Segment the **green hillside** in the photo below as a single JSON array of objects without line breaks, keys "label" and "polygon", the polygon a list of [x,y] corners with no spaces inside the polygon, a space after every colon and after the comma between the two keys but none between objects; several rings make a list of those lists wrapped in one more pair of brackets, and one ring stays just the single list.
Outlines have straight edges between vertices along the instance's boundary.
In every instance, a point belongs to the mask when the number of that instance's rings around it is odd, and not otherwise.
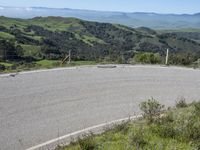
[{"label": "green hillside", "polygon": [[[94,61],[102,61],[107,60],[111,62],[119,62],[128,63],[136,54],[145,52],[158,53],[161,58],[164,57],[166,49],[170,49],[171,64],[179,64],[188,65],[196,61],[200,56],[200,45],[199,41],[200,37],[192,34],[197,32],[187,32],[187,34],[180,34],[157,32],[151,29],[143,27],[139,28],[132,28],[116,24],[89,22],[73,18],[51,17],[38,17],[31,19],[23,20],[25,19],[13,19],[4,17],[0,17],[0,62],[26,62],[30,63],[35,61],[47,59],[60,60],[71,50],[73,60]],[[195,39],[190,37],[195,36]]]}]

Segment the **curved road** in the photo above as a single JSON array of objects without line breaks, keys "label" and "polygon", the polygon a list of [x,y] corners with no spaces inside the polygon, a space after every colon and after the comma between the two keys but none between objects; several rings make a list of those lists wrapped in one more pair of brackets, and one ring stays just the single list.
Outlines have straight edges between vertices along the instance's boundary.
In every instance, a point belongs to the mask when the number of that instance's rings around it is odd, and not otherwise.
[{"label": "curved road", "polygon": [[191,101],[200,99],[200,71],[191,69],[179,68],[172,67],[168,68],[156,66],[120,66],[111,69],[105,68],[98,68],[94,67],[87,67],[60,69],[39,72],[25,73],[21,73],[15,77],[5,76],[0,76],[0,149],[5,150],[23,150],[36,145],[69,133],[88,127],[109,121],[129,116],[139,112],[138,104],[142,101],[152,96],[168,106],[174,105],[177,98],[182,96]]}]

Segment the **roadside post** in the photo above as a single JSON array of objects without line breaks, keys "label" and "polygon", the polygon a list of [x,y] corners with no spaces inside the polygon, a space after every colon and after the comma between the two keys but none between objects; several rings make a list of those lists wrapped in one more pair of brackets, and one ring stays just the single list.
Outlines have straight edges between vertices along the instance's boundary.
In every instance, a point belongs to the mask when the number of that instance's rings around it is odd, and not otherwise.
[{"label": "roadside post", "polygon": [[67,60],[68,58],[68,64],[72,63],[71,62],[71,50],[69,50],[68,56],[67,54],[65,58],[61,60],[61,65],[63,65]]},{"label": "roadside post", "polygon": [[168,63],[169,53],[169,49],[167,49],[166,56],[166,60],[165,64],[167,67]]},{"label": "roadside post", "polygon": [[69,55],[68,64],[72,63],[71,62],[71,50],[69,50],[69,54],[68,57]]}]

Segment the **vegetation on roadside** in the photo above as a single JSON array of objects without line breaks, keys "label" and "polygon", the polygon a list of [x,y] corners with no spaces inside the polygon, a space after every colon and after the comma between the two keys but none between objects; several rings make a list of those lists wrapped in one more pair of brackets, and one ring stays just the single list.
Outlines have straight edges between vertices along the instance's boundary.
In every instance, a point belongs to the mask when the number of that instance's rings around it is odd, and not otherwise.
[{"label": "vegetation on roadside", "polygon": [[161,55],[160,57],[159,53],[154,53],[144,52],[146,53],[141,53],[135,54],[135,55],[131,63],[136,63],[151,64],[160,64],[161,62]]},{"label": "vegetation on roadside", "polygon": [[69,64],[67,63],[63,64],[62,65],[60,60],[41,60],[33,62],[29,63],[23,62],[16,63],[10,62],[11,63],[0,62],[0,72],[4,73],[15,72],[26,71],[30,70],[43,69],[50,69],[58,67],[71,67],[75,66],[90,65],[94,65],[98,64],[97,62],[93,61],[73,61]]},{"label": "vegetation on roadside", "polygon": [[121,124],[117,125],[110,129],[99,135],[89,134],[85,135],[81,138],[78,138],[77,141],[73,141],[70,145],[62,147],[62,146],[57,147],[56,150],[118,150],[136,150],[141,149],[148,150],[146,149],[163,150],[170,150],[174,149],[183,150],[196,150],[200,149],[200,102],[194,102],[191,104],[186,104],[185,100],[182,97],[177,103],[175,108],[167,109],[169,110],[164,109],[164,105],[161,105],[159,102],[152,98],[147,101],[140,104],[140,107],[143,112],[144,118],[134,121],[125,122]]}]

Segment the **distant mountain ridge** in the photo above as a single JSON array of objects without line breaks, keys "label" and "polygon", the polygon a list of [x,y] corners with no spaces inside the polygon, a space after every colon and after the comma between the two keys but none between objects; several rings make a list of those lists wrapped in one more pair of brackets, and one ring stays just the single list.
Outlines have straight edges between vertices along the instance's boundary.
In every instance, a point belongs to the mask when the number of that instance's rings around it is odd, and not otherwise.
[{"label": "distant mountain ridge", "polygon": [[162,14],[154,13],[136,12],[132,13],[120,12],[105,11],[85,10],[78,9],[60,8],[56,8],[34,7],[10,7],[0,6],[0,16],[3,16],[15,18],[20,18],[27,19],[36,17],[40,16],[43,17],[52,16],[69,17],[73,17],[90,21],[96,21],[100,22],[113,23],[126,25],[130,27],[147,27],[155,29],[175,29],[192,28],[196,28],[200,29],[200,13],[192,14]]}]

